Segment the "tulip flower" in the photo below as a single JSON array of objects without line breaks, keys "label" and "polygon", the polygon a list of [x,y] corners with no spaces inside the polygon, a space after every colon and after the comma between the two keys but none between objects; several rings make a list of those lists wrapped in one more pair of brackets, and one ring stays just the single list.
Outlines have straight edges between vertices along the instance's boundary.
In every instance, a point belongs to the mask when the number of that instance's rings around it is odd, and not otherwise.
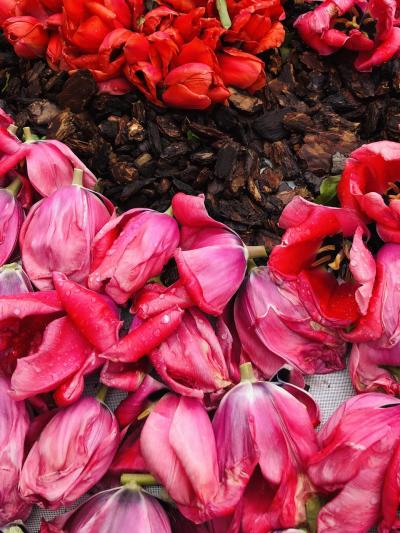
[{"label": "tulip flower", "polygon": [[34,17],[29,16],[9,17],[3,24],[4,34],[14,48],[17,55],[27,59],[34,59],[37,57],[42,57],[45,53],[49,38],[48,34],[42,22]]},{"label": "tulip flower", "polygon": [[[271,274],[275,279],[289,281],[296,284],[301,301],[315,321],[329,326],[346,328],[366,314],[372,293],[376,271],[374,259],[363,242],[362,236],[369,233],[355,210],[323,206],[309,202],[300,197],[295,197],[284,210],[278,223],[285,231],[280,245],[275,247],[270,256],[268,263]],[[343,273],[345,280],[337,280],[332,272]],[[331,268],[330,272],[324,268],[326,264]],[[353,238],[353,244],[345,239]]]},{"label": "tulip flower", "polygon": [[60,142],[55,140],[31,140],[32,135],[29,128],[24,128],[24,132],[28,142],[22,143],[15,137],[10,135],[6,138],[2,134],[1,143],[2,147],[6,146],[8,157],[3,157],[0,161],[0,177],[3,176],[26,158],[27,173],[30,181],[34,188],[43,196],[48,196],[64,185],[69,185],[71,182],[71,176],[74,168],[78,168],[83,170],[83,185],[88,188],[93,188],[97,181],[95,177],[92,173],[67,146]]},{"label": "tulip flower", "polygon": [[379,251],[376,258],[377,271],[378,273],[371,304],[368,313],[352,331],[347,334],[348,339],[354,342],[351,353],[349,370],[355,388],[359,392],[383,391],[392,394],[399,394],[400,390],[397,374],[397,368],[400,364],[400,328],[398,322],[400,311],[397,294],[400,289],[398,278],[398,270],[400,263],[400,245],[392,244],[386,244]]},{"label": "tulip flower", "polygon": [[233,86],[239,88],[248,90],[251,94],[264,87],[266,83],[265,66],[263,61],[254,55],[243,52],[235,48],[223,48],[222,53],[217,54],[218,61],[221,71],[221,76],[223,81],[226,86]]},{"label": "tulip flower", "polygon": [[160,274],[164,266],[171,258],[179,242],[179,230],[176,222],[171,216],[148,209],[133,209],[111,220],[100,230],[93,241],[91,273],[88,280],[88,284],[91,289],[98,291],[105,291],[116,303],[123,304],[135,293],[144,286],[147,280]]},{"label": "tulip flower", "polygon": [[120,533],[131,530],[133,526],[139,533],[171,533],[170,523],[166,513],[156,498],[141,490],[138,486],[126,485],[121,487],[113,488],[96,494],[71,513],[57,517],[53,522],[56,531],[72,533],[88,533],[96,531],[96,533]]},{"label": "tulip flower", "polygon": [[207,520],[214,504],[213,502],[219,487],[217,463],[217,452],[211,423],[204,407],[198,399],[185,397],[178,397],[172,394],[166,394],[156,405],[147,419],[141,434],[141,452],[150,471],[165,488],[183,515],[194,522],[199,523]]},{"label": "tulip flower", "polygon": [[[278,528],[294,527],[305,522],[305,503],[314,490],[307,478],[306,471],[308,461],[318,450],[315,434],[310,416],[305,405],[283,388],[273,383],[255,381],[250,364],[241,365],[242,381],[224,396],[215,414],[213,421],[220,476],[223,481],[215,506],[220,500],[225,506],[229,502],[233,510],[241,500],[236,512],[240,518],[243,533],[262,533]],[[299,389],[298,393],[305,397],[309,395]],[[311,400],[308,396],[306,404]],[[266,495],[260,499],[260,494]]]},{"label": "tulip flower", "polygon": [[346,344],[334,329],[316,323],[305,308],[296,288],[289,284],[276,284],[271,278],[267,267],[260,267],[252,270],[240,290],[235,303],[235,324],[243,347],[252,362],[270,379],[286,361],[305,374],[325,373],[343,369],[345,364]]},{"label": "tulip flower", "polygon": [[98,482],[107,470],[111,463],[119,443],[119,436],[118,425],[112,412],[103,404],[94,398],[88,397],[81,399],[76,403],[58,412],[45,427],[29,452],[22,469],[19,486],[20,493],[25,500],[37,504],[42,507],[55,509],[63,505],[68,505],[84,494]]},{"label": "tulip flower", "polygon": [[160,68],[147,61],[139,61],[135,64],[129,64],[124,67],[124,73],[127,79],[146,96],[146,98],[157,105],[163,106],[157,95],[157,88],[162,79],[162,72]]},{"label": "tulip flower", "polygon": [[17,358],[25,356],[38,349],[42,341],[43,333],[47,325],[55,318],[60,317],[63,313],[63,309],[55,291],[33,293],[29,292],[12,295],[1,296],[0,301],[0,367],[6,374],[11,375],[15,368]]},{"label": "tulip flower", "polygon": [[400,177],[400,144],[389,141],[381,141],[362,146],[352,153],[346,163],[343,174],[338,186],[338,196],[342,207],[356,209],[367,222],[375,221],[377,232],[383,241],[400,243],[400,216],[398,212],[398,205],[400,189],[396,184]]},{"label": "tulip flower", "polygon": [[31,283],[28,277],[19,264],[15,263],[7,264],[0,268],[0,296],[13,295],[29,292],[33,290]]},{"label": "tulip flower", "polygon": [[177,282],[167,287],[158,283],[147,283],[144,288],[135,295],[134,302],[131,309],[132,313],[137,315],[140,319],[145,320],[160,314],[174,308],[187,309],[195,305],[185,288],[179,280]]},{"label": "tulip flower", "polygon": [[16,198],[21,184],[19,178],[16,178],[8,187],[0,190],[0,266],[4,265],[11,256],[18,242],[19,233],[20,231],[24,216],[22,207]]},{"label": "tulip flower", "polygon": [[205,207],[203,194],[197,197],[179,193],[173,197],[172,206],[175,217],[181,226],[181,235],[180,248],[174,253],[181,281],[192,299],[200,309],[206,313],[214,315],[220,315],[231,298],[239,287],[245,275],[247,260],[247,252],[243,243],[237,234],[221,222],[217,222],[209,216]]},{"label": "tulip flower", "polygon": [[119,480],[124,473],[140,473],[147,474],[148,468],[141,452],[140,443],[140,436],[144,424],[144,420],[140,420],[134,422],[131,426],[121,433],[121,435],[126,435],[119,448],[109,469],[109,473],[112,477],[110,478]]},{"label": "tulip flower", "polygon": [[164,31],[171,27],[172,23],[179,15],[179,13],[164,5],[161,5],[147,12],[144,16],[140,26],[140,32],[142,32],[146,35],[150,35],[157,31]]},{"label": "tulip flower", "polygon": [[202,398],[205,392],[213,392],[226,387],[230,384],[229,375],[224,356],[223,348],[206,315],[193,308],[186,311],[177,330],[154,350],[149,355],[152,364],[164,382],[174,391],[184,395]]},{"label": "tulip flower", "polygon": [[[77,180],[76,184],[62,187],[49,196],[34,205],[22,227],[20,237],[20,243],[23,265],[31,280],[39,290],[45,290],[53,287],[52,272],[61,272],[66,274],[70,279],[79,283],[86,283],[89,275],[91,260],[91,248],[95,235],[105,224],[110,219],[113,209],[110,202],[104,198],[81,186]],[[80,176],[79,170],[75,175]]]},{"label": "tulip flower", "polygon": [[13,520],[28,518],[32,506],[22,499],[18,491],[18,486],[22,465],[24,458],[24,444],[29,424],[29,418],[24,403],[12,400],[8,394],[9,381],[0,373],[0,462],[1,466],[0,473],[0,524],[4,525]]},{"label": "tulip flower", "polygon": [[[316,488],[328,497],[328,501],[320,510],[318,516],[318,532],[345,531],[360,533],[367,532],[380,521],[380,531],[387,533],[396,529],[399,525],[397,514],[399,495],[397,475],[400,455],[400,400],[382,394],[370,393],[352,398],[340,406],[324,426],[317,436],[322,449],[309,459],[308,474]],[[362,513],[354,512],[354,502],[361,506]]]},{"label": "tulip flower", "polygon": [[295,25],[302,39],[310,46],[323,55],[329,55],[343,47],[359,53],[354,65],[358,70],[368,71],[393,57],[400,50],[400,29],[395,27],[398,23],[396,19],[396,0],[372,0],[362,3],[358,3],[354,0],[325,0],[313,10],[302,15],[296,20]]},{"label": "tulip flower", "polygon": [[0,127],[3,128],[7,128],[14,122],[12,117],[5,112],[1,107],[0,109]]},{"label": "tulip flower", "polygon": [[169,106],[187,109],[196,109],[203,110],[208,108],[214,103],[222,103],[226,101],[230,94],[220,77],[208,65],[201,63],[195,62],[182,65],[171,70],[164,80],[165,90],[162,97],[164,102]]},{"label": "tulip flower", "polygon": [[254,54],[258,54],[272,48],[276,48],[281,46],[285,38],[285,30],[282,24],[279,20],[284,17],[284,11],[279,0],[275,0],[267,4],[262,3],[247,6],[239,12],[233,19],[232,25],[224,39],[227,42],[238,42],[243,43],[243,49],[247,52]]}]

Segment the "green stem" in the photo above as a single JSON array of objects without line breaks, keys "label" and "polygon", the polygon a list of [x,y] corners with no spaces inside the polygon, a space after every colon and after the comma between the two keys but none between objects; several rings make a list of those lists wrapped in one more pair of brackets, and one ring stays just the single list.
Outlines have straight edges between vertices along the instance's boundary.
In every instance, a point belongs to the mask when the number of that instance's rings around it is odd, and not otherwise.
[{"label": "green stem", "polygon": [[225,0],[216,0],[216,5],[219,15],[222,26],[226,29],[229,29],[232,25],[230,17],[228,12],[227,5]]},{"label": "green stem", "polygon": [[106,396],[108,391],[108,387],[106,385],[102,385],[98,391],[96,395],[96,398],[98,401],[105,402]]},{"label": "green stem", "polygon": [[168,209],[163,213],[166,214],[172,217],[173,217],[173,212],[172,205],[170,205]]},{"label": "green stem", "polygon": [[18,132],[18,127],[14,124],[12,124],[8,126],[7,131],[13,135],[16,136],[17,130]]},{"label": "green stem", "polygon": [[241,382],[247,381],[254,382],[256,381],[256,379],[251,362],[247,362],[240,365],[240,372]]},{"label": "green stem", "polygon": [[72,184],[74,185],[83,186],[83,170],[76,168],[74,168],[73,175]]},{"label": "green stem", "polygon": [[18,193],[22,185],[20,178],[15,178],[6,188],[7,192],[8,191],[15,197]]},{"label": "green stem", "polygon": [[122,485],[128,485],[135,484],[139,486],[144,486],[157,485],[158,483],[156,479],[150,474],[144,473],[130,474],[122,474],[120,480]]},{"label": "green stem", "polygon": [[267,257],[267,252],[265,248],[265,246],[247,246],[248,257],[249,259],[253,259],[263,257]]},{"label": "green stem", "polygon": [[34,138],[31,131],[30,127],[24,127],[23,130],[24,138],[26,142],[33,141],[34,139]]}]

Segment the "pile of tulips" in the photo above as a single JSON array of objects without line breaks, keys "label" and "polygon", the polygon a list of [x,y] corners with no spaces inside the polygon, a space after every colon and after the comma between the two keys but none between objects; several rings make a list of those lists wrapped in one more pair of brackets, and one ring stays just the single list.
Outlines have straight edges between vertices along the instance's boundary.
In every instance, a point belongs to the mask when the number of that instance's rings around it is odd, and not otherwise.
[{"label": "pile of tulips", "polygon": [[228,85],[255,92],[266,84],[265,64],[255,55],[282,44],[286,33],[280,21],[285,16],[279,0],[211,0],[168,0],[159,3],[154,9],[146,10],[144,0],[2,0],[0,7],[0,25],[18,55],[25,58],[45,57],[52,69],[73,72],[78,69],[89,69],[98,83],[100,91],[115,94],[124,94],[136,86],[152,103],[189,109],[205,109],[214,103],[224,103],[230,95]]},{"label": "pile of tulips", "polygon": [[358,71],[369,71],[387,61],[400,52],[400,3],[396,0],[368,0],[360,2],[355,0],[324,0],[312,10],[300,16],[294,24],[304,42],[313,48],[322,55],[329,55],[343,48],[357,53],[354,65]]},{"label": "pile of tulips", "polygon": [[[27,518],[34,504],[48,510],[70,505],[89,491],[93,496],[74,511],[42,523],[41,533],[121,533],[134,527],[141,533],[261,533],[296,528],[325,533],[336,531],[363,533],[378,523],[380,533],[388,533],[400,527],[397,512],[400,496],[400,410],[398,370],[400,363],[400,217],[399,210],[400,144],[385,141],[363,146],[351,154],[338,187],[339,208],[295,198],[284,210],[279,223],[286,233],[267,259],[264,246],[246,246],[235,232],[209,215],[203,198],[177,193],[167,213],[137,208],[121,214],[99,191],[95,176],[63,143],[38,139],[25,127],[25,142],[20,141],[11,117],[0,111],[0,501],[0,527]],[[350,373],[357,392],[362,393],[343,404],[317,434],[319,409],[304,388],[304,375],[345,369],[345,355],[351,347]],[[127,393],[114,414],[106,405],[107,386]],[[84,396],[85,377],[96,372],[101,384],[97,397]],[[158,500],[145,489],[154,483],[162,486]]]}]

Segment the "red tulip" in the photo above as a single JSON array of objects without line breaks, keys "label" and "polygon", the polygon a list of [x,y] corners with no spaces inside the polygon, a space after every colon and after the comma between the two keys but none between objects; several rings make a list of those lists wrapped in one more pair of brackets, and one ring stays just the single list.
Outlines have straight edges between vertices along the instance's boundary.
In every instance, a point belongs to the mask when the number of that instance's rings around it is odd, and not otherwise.
[{"label": "red tulip", "polygon": [[359,392],[383,391],[390,394],[398,394],[400,390],[399,382],[396,376],[396,370],[400,363],[400,330],[399,323],[400,309],[397,294],[400,289],[398,279],[398,270],[400,263],[400,245],[386,244],[379,251],[376,258],[377,269],[378,275],[369,311],[362,324],[349,333],[347,337],[356,342],[352,348],[349,370],[355,388]]},{"label": "red tulip", "polygon": [[174,60],[174,66],[181,66],[194,61],[208,65],[210,68],[219,73],[219,67],[216,56],[213,50],[197,37],[194,38],[182,46],[177,57]]},{"label": "red tulip", "polygon": [[179,281],[167,287],[157,283],[147,283],[143,289],[136,295],[131,311],[132,313],[137,314],[140,319],[145,320],[161,313],[177,307],[181,309],[186,309],[194,306],[194,303],[188,294],[184,286]]},{"label": "red tulip", "polygon": [[17,177],[6,189],[0,189],[0,266],[4,265],[12,255],[13,252],[18,242],[19,234],[24,217],[23,209],[20,203],[16,198],[18,192],[21,184],[20,180]]},{"label": "red tulip", "polygon": [[[305,503],[313,491],[312,487],[306,476],[306,468],[309,459],[318,449],[311,418],[304,404],[278,385],[254,380],[248,364],[242,366],[243,380],[224,396],[214,416],[213,424],[218,457],[219,470],[223,483],[214,505],[218,508],[218,502],[236,512],[240,520],[242,533],[262,533],[278,528],[292,527],[305,522]],[[307,396],[306,392],[298,390],[303,396]]]},{"label": "red tulip", "polygon": [[47,532],[90,533],[120,533],[131,530],[133,524],[139,533],[171,533],[171,528],[167,514],[156,498],[140,490],[138,486],[127,485],[97,493],[71,513],[58,517],[48,526],[52,526],[56,529],[41,530],[42,533]]},{"label": "red tulip", "polygon": [[[356,321],[367,312],[375,277],[375,264],[372,256],[363,242],[362,237],[367,231],[362,221],[356,212],[350,209],[334,208],[316,204],[307,201],[300,197],[296,197],[284,210],[279,221],[280,226],[286,230],[281,245],[275,247],[270,256],[268,264],[272,275],[279,279],[295,282],[303,304],[316,322],[337,327],[347,327]],[[345,256],[349,261],[349,273],[350,281],[338,282],[334,275],[320,265],[331,261],[337,273]],[[338,249],[329,243],[324,249],[324,239],[336,237],[340,245]],[[344,238],[351,238],[354,234],[353,244],[344,242]],[[319,253],[325,253],[325,250],[332,253],[317,259]]]},{"label": "red tulip", "polygon": [[[324,426],[317,437],[322,449],[313,455],[309,462],[308,473],[316,488],[328,496],[328,501],[318,513],[318,532],[325,533],[336,531],[363,533],[368,531],[380,521],[380,531],[387,533],[395,530],[398,526],[397,510],[399,498],[399,488],[397,476],[400,453],[400,400],[381,394],[371,393],[352,398],[340,406]],[[354,513],[354,501],[362,507],[362,513]]]},{"label": "red tulip", "polygon": [[24,445],[29,423],[29,418],[24,403],[12,400],[8,393],[9,381],[0,373],[0,462],[1,466],[0,471],[0,524],[4,525],[16,519],[25,519],[29,516],[32,506],[22,499],[18,491],[18,484],[24,456]]},{"label": "red tulip", "polygon": [[89,287],[98,291],[103,290],[119,304],[124,304],[135,293],[144,286],[147,280],[160,274],[164,266],[171,258],[179,242],[179,230],[176,222],[171,216],[147,209],[133,209],[108,222],[99,232],[93,240],[91,273],[88,280]]},{"label": "red tulip", "polygon": [[221,77],[226,86],[232,86],[248,90],[251,94],[264,87],[266,83],[265,66],[263,61],[254,55],[243,52],[235,48],[224,48],[222,53],[217,54],[218,61],[221,71]]},{"label": "red tulip", "polygon": [[124,73],[127,79],[146,96],[149,100],[157,105],[163,106],[157,95],[157,88],[162,79],[162,73],[160,68],[147,61],[139,61],[134,64],[129,64],[124,67]]},{"label": "red tulip", "polygon": [[140,26],[140,31],[146,35],[150,35],[157,31],[164,31],[171,27],[173,21],[179,14],[175,11],[168,7],[163,5],[151,10],[147,12],[144,16],[143,21]]},{"label": "red tulip", "polygon": [[[367,222],[374,221],[379,235],[384,241],[400,243],[400,215],[398,207],[398,197],[400,190],[396,184],[400,174],[400,143],[381,141],[363,146],[353,152],[347,161],[342,178],[338,186],[338,196],[342,206],[356,209]],[[385,202],[386,196],[389,201]]]},{"label": "red tulip", "polygon": [[344,357],[346,350],[346,345],[335,330],[316,323],[305,308],[297,290],[289,284],[274,284],[266,267],[261,267],[252,270],[240,290],[235,303],[235,322],[242,345],[251,360],[263,373],[269,379],[287,362],[306,374],[325,373],[344,368]]},{"label": "red tulip", "polygon": [[34,17],[26,16],[8,18],[3,24],[4,33],[6,37],[13,46],[17,55],[24,58],[31,59],[44,56],[48,42],[49,37],[42,22]]},{"label": "red tulip", "polygon": [[214,103],[224,103],[229,96],[229,92],[224,85],[222,81],[209,66],[202,63],[187,63],[171,70],[164,80],[164,84],[166,89],[163,93],[163,99],[166,104],[175,107],[187,109],[205,109],[209,107]]},{"label": "red tulip", "polygon": [[13,124],[14,121],[12,117],[5,112],[1,107],[0,109],[0,127],[3,128],[8,128],[9,125]]},{"label": "red tulip", "polygon": [[205,392],[213,392],[226,387],[230,384],[229,376],[221,343],[209,321],[205,315],[193,308],[185,312],[182,321],[177,330],[154,350],[149,355],[152,364],[164,382],[174,391],[181,394],[201,398]]},{"label": "red tulip", "polygon": [[247,252],[243,243],[237,234],[222,223],[216,221],[209,216],[204,204],[204,199],[202,195],[196,197],[179,193],[174,196],[172,202],[173,212],[181,227],[181,238],[180,247],[175,254],[175,259],[177,264],[181,282],[185,287],[190,296],[200,309],[206,313],[214,315],[220,315],[231,298],[239,287],[245,275],[247,259]]},{"label": "red tulip", "polygon": [[95,235],[106,223],[110,219],[113,209],[109,201],[82,187],[78,183],[62,187],[46,198],[35,204],[31,210],[21,229],[20,240],[21,253],[24,267],[34,285],[41,290],[53,288],[52,271],[65,273],[71,280],[86,284],[89,275],[91,259],[91,248]]},{"label": "red tulip", "polygon": [[117,422],[111,411],[103,404],[91,397],[81,399],[73,405],[59,411],[48,423],[31,449],[22,469],[19,487],[21,494],[25,500],[39,505],[43,507],[56,509],[62,505],[68,505],[84,494],[98,482],[107,470],[111,463],[119,443],[119,434]]},{"label": "red tulip", "polygon": [[241,10],[233,19],[231,27],[224,38],[226,42],[238,42],[243,43],[243,49],[247,52],[254,54],[258,54],[271,48],[276,48],[281,46],[285,38],[285,29],[279,20],[284,17],[284,10],[280,4],[280,0],[274,0],[271,2],[262,2],[251,5]]},{"label": "red tulip", "polygon": [[217,462],[217,452],[211,423],[205,410],[199,400],[193,398],[183,397],[167,394],[157,404],[148,417],[141,434],[141,448],[142,454],[150,471],[165,488],[184,516],[197,523],[207,520],[214,505],[214,499],[218,491],[219,486]]}]

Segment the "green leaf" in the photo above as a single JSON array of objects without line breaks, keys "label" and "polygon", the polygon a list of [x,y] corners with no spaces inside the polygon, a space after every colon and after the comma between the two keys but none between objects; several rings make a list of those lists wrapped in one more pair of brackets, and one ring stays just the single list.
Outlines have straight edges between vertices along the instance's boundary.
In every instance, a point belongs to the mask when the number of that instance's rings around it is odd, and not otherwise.
[{"label": "green leaf", "polygon": [[324,179],[321,184],[320,189],[320,195],[315,199],[315,203],[326,205],[330,204],[336,196],[338,183],[340,182],[341,177],[339,174],[334,176],[330,176]]},{"label": "green leaf", "polygon": [[187,132],[187,139],[190,141],[196,142],[200,140],[200,138],[193,132],[189,129]]}]

